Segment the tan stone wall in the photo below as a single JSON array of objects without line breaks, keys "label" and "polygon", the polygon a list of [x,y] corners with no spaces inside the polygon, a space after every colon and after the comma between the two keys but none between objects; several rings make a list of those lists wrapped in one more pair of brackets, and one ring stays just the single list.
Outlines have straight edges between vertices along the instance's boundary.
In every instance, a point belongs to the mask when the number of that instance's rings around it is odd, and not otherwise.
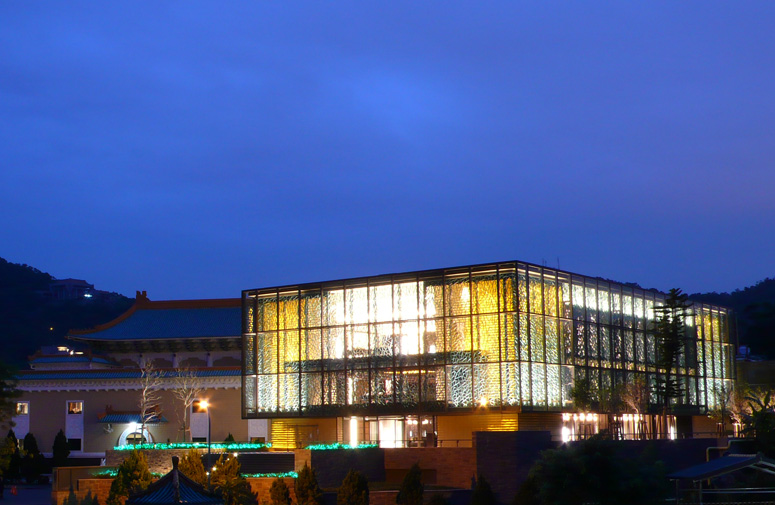
[{"label": "tan stone wall", "polygon": [[[164,474],[168,473],[172,468],[172,457],[177,456],[182,459],[188,452],[188,450],[146,450],[142,451],[145,456],[148,463],[149,471]],[[126,458],[130,453],[130,451],[118,451],[110,450],[106,452],[106,466],[111,467],[118,467]],[[207,452],[205,448],[198,451],[203,454]]]},{"label": "tan stone wall", "polygon": [[[74,491],[79,501],[84,499],[90,491],[92,496],[97,496],[100,504],[105,504],[113,479],[79,479],[74,489]],[[65,491],[52,491],[52,505],[62,505],[69,495],[69,490]]]},{"label": "tan stone wall", "polygon": [[297,449],[293,451],[295,456],[294,469],[297,473],[306,465],[311,467],[311,450]]},{"label": "tan stone wall", "polygon": [[433,475],[430,471],[435,471],[435,482],[426,482],[426,484],[433,484],[458,488],[469,488],[472,476],[476,474],[476,454],[474,448],[398,448],[394,449],[385,449],[385,467],[387,480],[400,481],[413,464],[418,463],[425,476]]},{"label": "tan stone wall", "polygon": [[[113,448],[128,425],[124,424],[114,424],[112,433],[105,433],[106,425],[98,422],[98,416],[105,412],[106,405],[111,405],[115,411],[138,411],[139,391],[53,391],[51,392],[24,392],[20,400],[30,402],[30,432],[34,434],[42,452],[51,452],[54,439],[58,431],[65,428],[66,408],[66,401],[79,400],[84,401],[84,439],[82,443],[83,452],[91,453],[102,452]],[[202,396],[208,398],[212,406],[211,412],[212,438],[213,442],[223,441],[231,432],[236,441],[248,441],[248,420],[241,420],[241,398],[239,389],[211,389],[204,392]],[[157,442],[180,441],[180,426],[177,415],[182,414],[179,402],[174,399],[171,391],[162,391],[162,413],[169,423],[149,426],[149,430]]]}]

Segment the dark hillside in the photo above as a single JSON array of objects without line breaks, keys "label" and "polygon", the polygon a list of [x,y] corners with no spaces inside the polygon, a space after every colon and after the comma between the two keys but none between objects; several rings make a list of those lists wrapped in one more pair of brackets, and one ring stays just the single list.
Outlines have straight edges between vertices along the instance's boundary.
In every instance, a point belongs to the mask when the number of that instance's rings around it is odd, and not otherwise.
[{"label": "dark hillside", "polygon": [[752,286],[729,293],[701,293],[689,295],[691,299],[733,308],[737,317],[739,344],[750,346],[754,354],[761,355],[771,359],[775,359],[775,279],[767,278]]},{"label": "dark hillside", "polygon": [[24,367],[27,357],[43,345],[53,345],[62,343],[64,335],[71,329],[88,328],[111,320],[127,310],[132,305],[133,300],[115,293],[88,298],[57,300],[47,296],[50,282],[54,280],[52,276],[27,265],[13,264],[0,257],[0,341],[2,348],[0,359],[17,367]]}]

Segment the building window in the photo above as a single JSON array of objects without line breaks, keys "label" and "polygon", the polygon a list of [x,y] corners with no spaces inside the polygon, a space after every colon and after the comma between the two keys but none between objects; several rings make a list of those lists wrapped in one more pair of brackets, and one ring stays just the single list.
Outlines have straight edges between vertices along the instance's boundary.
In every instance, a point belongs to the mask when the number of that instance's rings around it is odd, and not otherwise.
[{"label": "building window", "polygon": [[192,437],[192,442],[197,443],[203,443],[207,442],[207,438],[205,437]]},{"label": "building window", "polygon": [[126,439],[126,443],[132,445],[138,444],[142,444],[146,443],[146,439],[141,433],[137,432],[129,435],[128,435]]},{"label": "building window", "polygon": [[68,441],[69,449],[72,451],[81,451],[82,449],[82,440],[78,438],[69,438]]},{"label": "building window", "polygon": [[17,402],[16,405],[16,414],[17,416],[24,415],[28,415],[29,413],[29,402]]},{"label": "building window", "polygon": [[[68,414],[73,415],[83,414],[83,401],[68,401],[67,405],[68,409]],[[79,443],[80,445],[80,440]]]}]

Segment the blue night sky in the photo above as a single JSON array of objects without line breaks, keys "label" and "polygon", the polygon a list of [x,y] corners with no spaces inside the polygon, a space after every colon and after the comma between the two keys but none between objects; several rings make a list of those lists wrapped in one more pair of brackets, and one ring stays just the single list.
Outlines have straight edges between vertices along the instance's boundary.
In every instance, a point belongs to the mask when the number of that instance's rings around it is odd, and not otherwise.
[{"label": "blue night sky", "polygon": [[35,2],[7,0],[0,9],[0,256],[63,277],[85,278],[101,289],[130,294],[145,289],[151,299],[235,297],[248,288],[516,259],[613,279],[665,290],[729,291],[775,275],[775,2],[500,2],[364,1],[302,2]]}]

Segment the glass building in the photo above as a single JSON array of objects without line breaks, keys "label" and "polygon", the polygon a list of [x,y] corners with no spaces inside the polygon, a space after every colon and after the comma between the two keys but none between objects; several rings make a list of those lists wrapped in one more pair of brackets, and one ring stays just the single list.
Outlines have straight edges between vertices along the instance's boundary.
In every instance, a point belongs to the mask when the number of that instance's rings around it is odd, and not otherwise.
[{"label": "glass building", "polygon": [[[337,417],[424,414],[434,416],[477,411],[552,412],[571,410],[570,389],[582,376],[598,391],[640,378],[653,386],[664,372],[657,367],[657,347],[653,333],[654,308],[663,303],[666,294],[520,262],[499,263],[243,291],[243,418]],[[684,396],[678,402],[685,413],[702,414],[715,405],[714,389],[733,378],[733,352],[728,309],[695,303],[686,322],[689,338],[677,374]]]}]

